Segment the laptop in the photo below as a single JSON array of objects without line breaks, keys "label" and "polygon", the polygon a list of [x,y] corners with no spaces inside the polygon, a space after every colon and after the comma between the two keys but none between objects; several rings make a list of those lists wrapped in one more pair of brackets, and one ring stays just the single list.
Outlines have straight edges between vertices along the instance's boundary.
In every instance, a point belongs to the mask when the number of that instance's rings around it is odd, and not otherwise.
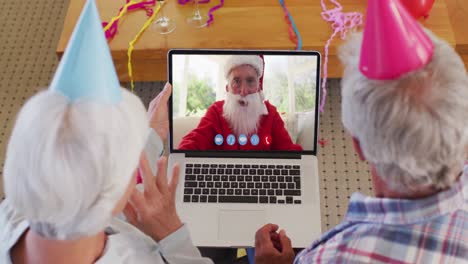
[{"label": "laptop", "polygon": [[[313,51],[208,50],[176,50],[168,52],[168,73],[173,89],[169,104],[170,135],[169,140],[169,171],[176,162],[180,165],[181,172],[176,197],[177,210],[183,222],[187,224],[195,245],[206,247],[254,247],[255,232],[266,223],[278,224],[280,229],[285,229],[294,247],[306,247],[321,234],[321,222],[317,150],[320,68],[320,53]],[[236,95],[235,87],[258,87],[253,93]],[[244,111],[242,107],[251,105],[248,116],[235,111]],[[227,71],[227,65],[236,65],[240,70]],[[259,57],[263,63],[263,73],[259,73]],[[256,63],[237,65],[241,61],[252,61]],[[249,78],[253,73],[258,78]],[[257,126],[253,130],[252,123]]]}]

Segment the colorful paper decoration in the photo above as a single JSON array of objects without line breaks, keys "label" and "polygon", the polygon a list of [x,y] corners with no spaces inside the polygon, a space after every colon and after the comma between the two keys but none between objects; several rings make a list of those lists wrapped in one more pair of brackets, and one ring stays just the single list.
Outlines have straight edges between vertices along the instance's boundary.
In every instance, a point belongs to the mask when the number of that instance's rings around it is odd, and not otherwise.
[{"label": "colorful paper decoration", "polygon": [[324,0],[321,0],[321,4],[323,11],[321,14],[323,19],[327,22],[331,23],[331,25],[333,32],[331,36],[327,41],[324,50],[325,50],[323,68],[322,95],[320,106],[320,112],[324,112],[324,108],[326,99],[327,92],[326,88],[328,73],[328,61],[329,47],[332,41],[339,32],[341,39],[345,39],[346,35],[348,31],[362,25],[363,17],[362,13],[354,12],[342,12],[343,9],[340,3],[335,0],[330,0],[336,7],[332,9],[327,9]]},{"label": "colorful paper decoration", "polygon": [[[220,3],[217,5],[209,9],[208,14],[209,19],[207,21],[208,26],[209,26],[213,23],[214,19],[213,13],[217,10],[224,6],[224,0],[220,0]],[[178,3],[182,5],[184,5],[188,3],[193,2],[193,0],[178,0]],[[210,2],[210,0],[199,0],[198,3],[201,4],[206,4]]]},{"label": "colorful paper decoration", "polygon": [[132,41],[129,43],[129,47],[127,52],[128,58],[128,71],[131,84],[131,89],[132,93],[134,91],[134,87],[133,72],[131,60],[132,58],[132,54],[134,47],[135,44],[139,39],[143,33],[150,25],[156,17],[160,10],[162,5],[162,4],[158,4],[151,17],[147,20],[143,26]]},{"label": "colorful paper decoration", "polygon": [[285,18],[289,26],[288,32],[290,40],[294,43],[296,44],[296,49],[301,51],[302,47],[302,39],[294,21],[294,20],[288,10],[284,1],[285,0],[279,0],[281,6],[282,6],[285,16]]},{"label": "colorful paper decoration", "polygon": [[209,19],[207,21],[208,26],[213,23],[214,19],[213,13],[217,10],[224,6],[224,0],[220,0],[220,4],[217,5],[209,9],[208,15]]},{"label": "colorful paper decoration", "polygon": [[104,26],[105,35],[108,40],[112,39],[114,37],[118,30],[118,23],[119,19],[123,17],[127,12],[128,11],[132,11],[144,9],[147,13],[147,16],[150,17],[153,15],[153,10],[152,8],[155,4],[155,0],[151,0],[138,2],[134,1],[126,0],[126,5],[119,9],[119,13],[117,16],[113,17],[109,23],[105,22],[102,23],[103,28]]}]

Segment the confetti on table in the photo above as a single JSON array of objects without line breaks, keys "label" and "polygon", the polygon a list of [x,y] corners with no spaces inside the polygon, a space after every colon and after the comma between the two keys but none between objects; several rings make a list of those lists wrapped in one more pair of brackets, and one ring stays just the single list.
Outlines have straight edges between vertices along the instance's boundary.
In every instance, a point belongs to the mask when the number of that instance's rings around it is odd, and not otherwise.
[{"label": "confetti on table", "polygon": [[328,140],[327,140],[323,138],[322,138],[318,140],[318,142],[321,147],[325,147],[329,143]]}]

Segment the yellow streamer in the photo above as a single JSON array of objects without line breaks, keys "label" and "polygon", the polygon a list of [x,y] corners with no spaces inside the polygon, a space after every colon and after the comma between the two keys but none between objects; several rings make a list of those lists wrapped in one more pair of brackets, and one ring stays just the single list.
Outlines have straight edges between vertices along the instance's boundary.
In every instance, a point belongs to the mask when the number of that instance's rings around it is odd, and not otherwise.
[{"label": "yellow streamer", "polygon": [[135,4],[139,2],[131,1],[125,5],[119,13],[118,16],[113,17],[109,23],[104,27],[104,32],[106,32],[116,20],[119,20],[127,11],[129,6]]},{"label": "yellow streamer", "polygon": [[127,54],[128,56],[128,71],[131,83],[131,90],[133,93],[134,89],[134,85],[132,69],[131,58],[132,52],[134,48],[135,43],[137,42],[142,34],[150,25],[153,21],[160,10],[162,4],[158,4],[154,11],[152,15],[145,23],[133,40],[129,43],[129,46]]}]

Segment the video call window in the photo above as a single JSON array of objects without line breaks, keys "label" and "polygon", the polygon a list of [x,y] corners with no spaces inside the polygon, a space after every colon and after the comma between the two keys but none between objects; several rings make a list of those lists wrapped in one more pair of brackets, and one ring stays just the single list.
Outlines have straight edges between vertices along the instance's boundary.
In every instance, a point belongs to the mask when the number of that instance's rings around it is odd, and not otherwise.
[{"label": "video call window", "polygon": [[264,69],[256,81],[252,76],[259,73],[254,66],[230,69],[230,74],[226,77],[227,68],[243,60],[258,62],[255,58],[263,59],[256,55],[247,55],[251,58],[232,58],[239,55],[224,55],[172,54],[172,73],[173,95],[172,99],[173,143],[174,150],[257,150],[310,151],[314,149],[315,133],[314,135],[315,121],[318,55],[263,55]]}]

